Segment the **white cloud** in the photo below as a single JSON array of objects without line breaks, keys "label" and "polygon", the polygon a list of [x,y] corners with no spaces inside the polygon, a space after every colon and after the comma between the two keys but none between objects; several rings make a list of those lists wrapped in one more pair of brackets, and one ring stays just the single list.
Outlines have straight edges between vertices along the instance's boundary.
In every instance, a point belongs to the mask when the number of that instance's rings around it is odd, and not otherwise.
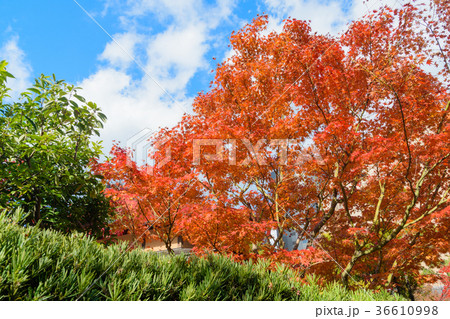
[{"label": "white cloud", "polygon": [[340,1],[324,1],[302,0],[265,0],[266,4],[273,15],[272,19],[279,21],[284,18],[289,17],[304,20],[311,20],[311,26],[313,30],[322,33],[335,33],[336,29],[343,25],[346,21],[346,14],[345,14]]},{"label": "white cloud", "polygon": [[186,23],[188,18],[198,16],[196,9],[200,7],[202,4],[200,0],[165,0],[161,1],[145,0],[130,0],[130,7],[127,13],[130,16],[141,16],[146,14],[150,12],[158,16],[161,22],[169,17],[177,20],[178,24],[179,22]]},{"label": "white cloud", "polygon": [[264,0],[270,12],[270,18],[269,29],[277,31],[281,30],[282,20],[288,17],[303,20],[310,20],[311,24],[312,30],[324,34],[329,33],[335,35],[345,30],[349,22],[362,17],[370,11],[380,7],[386,4],[393,6],[398,6],[402,4],[395,0],[374,0],[366,2],[359,0],[352,0],[350,6],[346,11],[343,7],[344,1],[334,0]]},{"label": "white cloud", "polygon": [[8,62],[7,71],[14,75],[15,79],[9,79],[7,85],[11,90],[10,94],[13,99],[17,98],[19,94],[29,87],[31,86],[31,75],[32,69],[30,65],[26,60],[25,52],[19,47],[19,36],[13,36],[10,40],[5,43],[0,49],[0,60],[5,60]]},{"label": "white cloud", "polygon": [[[120,7],[125,13],[120,20],[125,31],[114,36],[119,45],[110,40],[99,58],[107,64],[99,67],[98,71],[77,84],[83,88],[82,95],[98,104],[109,118],[106,124],[101,137],[104,142],[104,151],[108,152],[113,140],[119,140],[124,147],[126,140],[144,128],[157,129],[164,126],[171,126],[177,123],[184,112],[189,112],[194,97],[189,95],[187,89],[188,85],[197,72],[208,70],[209,64],[206,54],[216,41],[210,33],[232,13],[233,1],[220,0],[214,5],[206,5],[200,0],[163,1],[131,0],[127,8]],[[136,18],[147,18],[147,14],[156,15],[164,26],[162,32],[149,34],[145,33],[141,29],[136,28]],[[120,46],[133,55],[139,57],[139,63],[145,71],[140,79],[136,74],[138,68]],[[108,10],[116,4],[110,0]],[[138,34],[137,29],[141,30]]]},{"label": "white cloud", "polygon": [[78,84],[84,89],[80,93],[87,98],[97,103],[107,115],[108,119],[101,134],[101,138],[104,142],[104,151],[109,152],[113,140],[120,141],[122,146],[126,146],[126,140],[144,128],[156,129],[162,126],[169,126],[174,125],[181,116],[183,112],[177,107],[165,99],[164,94],[154,83],[142,82],[134,83],[131,77],[123,71],[116,70],[112,68],[104,68]]},{"label": "white cloud", "polygon": [[198,70],[207,70],[208,64],[205,59],[205,54],[209,47],[206,40],[208,30],[204,24],[199,24],[195,25],[190,25],[183,29],[171,27],[164,32],[157,35],[149,44],[147,50],[148,61],[147,68],[149,73],[159,78],[162,84],[167,90],[173,94],[184,90],[189,81]]},{"label": "white cloud", "polygon": [[120,34],[114,36],[114,41],[108,43],[99,58],[102,60],[107,60],[110,64],[115,65],[121,68],[127,68],[133,62],[133,58],[136,45],[142,42],[142,36],[132,32]]},{"label": "white cloud", "polygon": [[[393,0],[372,0],[367,2],[361,1],[354,1],[352,2],[351,13],[351,17],[354,19],[360,18],[372,11],[380,8],[386,5],[387,5],[393,8],[399,8],[404,4],[403,1]],[[430,0],[428,0],[423,1],[426,2]]]}]

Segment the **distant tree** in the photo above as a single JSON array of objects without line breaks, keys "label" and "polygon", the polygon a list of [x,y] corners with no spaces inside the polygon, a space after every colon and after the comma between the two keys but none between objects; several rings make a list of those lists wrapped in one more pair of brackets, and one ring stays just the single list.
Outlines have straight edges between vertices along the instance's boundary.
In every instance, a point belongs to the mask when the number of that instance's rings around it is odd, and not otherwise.
[{"label": "distant tree", "polygon": [[[131,159],[128,150],[115,145],[111,151],[111,156],[105,163],[96,163],[93,168],[95,172],[104,176],[104,181],[107,186],[105,193],[110,199],[116,213],[115,219],[110,225],[112,232],[128,231],[136,239],[159,239],[164,243],[168,253],[173,253],[172,243],[181,233],[180,225],[187,206],[196,202],[200,195],[198,190],[199,186],[196,182],[196,176],[193,172],[189,158],[184,158],[180,149],[184,146],[183,139],[183,127],[178,126],[170,130],[162,130],[157,138],[161,141],[167,138],[168,144],[161,143],[161,150],[171,148],[174,156],[171,162],[166,165],[146,165],[139,168]],[[160,152],[157,156],[164,156],[165,152]]]},{"label": "distant tree", "polygon": [[10,209],[21,206],[29,215],[25,223],[31,225],[39,224],[43,227],[51,227],[65,232],[75,230],[93,233],[98,233],[107,222],[110,209],[108,202],[102,193],[103,187],[99,177],[92,174],[89,168],[90,160],[101,155],[101,145],[90,140],[94,134],[99,135],[99,130],[106,118],[95,103],[88,102],[81,96],[77,94],[77,88],[53,77],[42,76],[35,80],[34,85],[21,94],[19,101],[12,101],[8,94],[7,80],[13,76],[6,71],[7,63],[3,60],[0,64],[0,207]]}]

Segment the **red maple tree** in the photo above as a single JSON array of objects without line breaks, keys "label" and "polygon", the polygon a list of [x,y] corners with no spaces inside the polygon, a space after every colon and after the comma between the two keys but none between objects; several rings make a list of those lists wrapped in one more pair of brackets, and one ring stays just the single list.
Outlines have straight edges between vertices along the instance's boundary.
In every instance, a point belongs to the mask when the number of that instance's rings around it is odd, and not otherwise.
[{"label": "red maple tree", "polygon": [[[155,159],[160,159],[171,149],[171,162],[160,170],[161,175],[145,176],[138,168],[119,165],[105,166],[103,171],[111,178],[126,184],[149,185],[123,188],[121,183],[111,194],[134,200],[133,216],[138,216],[138,208],[152,221],[167,208],[167,199],[181,196],[176,229],[187,236],[198,252],[213,251],[243,259],[264,257],[283,261],[321,275],[331,280],[340,278],[345,285],[362,279],[374,287],[381,285],[406,288],[410,293],[417,284],[438,279],[421,274],[422,266],[438,267],[449,250],[450,218],[450,123],[448,119],[450,100],[450,30],[448,2],[435,0],[430,4],[436,15],[422,5],[405,4],[400,10],[386,7],[352,23],[344,34],[338,37],[313,33],[308,22],[286,19],[282,32],[265,34],[268,17],[262,15],[230,38],[235,55],[218,65],[211,89],[196,98],[193,105],[194,115],[184,117],[175,129],[161,131],[158,138],[169,140],[155,152]],[[285,251],[287,234],[295,237],[294,250],[307,239],[309,254]],[[194,180],[196,185],[192,193],[186,191]]]},{"label": "red maple tree", "polygon": [[[112,232],[121,233],[125,231],[130,232],[134,241],[139,244],[144,240],[159,239],[164,243],[168,252],[173,254],[172,243],[181,233],[179,225],[185,206],[195,201],[200,194],[196,182],[196,173],[185,163],[190,163],[176,147],[183,146],[181,133],[183,129],[182,124],[170,130],[163,130],[154,137],[155,144],[159,145],[158,150],[153,157],[155,164],[150,163],[139,167],[132,159],[130,151],[115,145],[111,151],[111,157],[104,163],[94,163],[93,168],[96,173],[103,175],[104,181],[107,185],[106,193],[110,198],[116,212],[115,220],[111,225]],[[170,164],[165,160],[165,156],[170,156],[169,149],[173,149],[173,155]],[[178,141],[173,146],[170,141]]]}]

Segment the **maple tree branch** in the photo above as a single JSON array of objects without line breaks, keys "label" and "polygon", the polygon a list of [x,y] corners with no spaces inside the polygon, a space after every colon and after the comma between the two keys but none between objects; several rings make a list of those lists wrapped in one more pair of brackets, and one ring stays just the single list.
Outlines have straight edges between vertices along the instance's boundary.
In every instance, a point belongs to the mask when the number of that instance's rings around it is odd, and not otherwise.
[{"label": "maple tree branch", "polygon": [[[362,123],[364,115],[369,105],[371,99],[367,98],[364,104],[364,107],[360,115],[356,117],[358,118],[358,120],[355,131],[358,132],[359,130],[360,124]],[[370,84],[369,85],[370,87]]]},{"label": "maple tree branch", "polygon": [[282,238],[284,231],[282,228],[278,228],[278,232],[277,237],[273,244],[271,245],[274,247],[276,247],[278,244],[282,239]]},{"label": "maple tree branch", "polygon": [[422,180],[423,183],[423,179],[430,173],[438,166],[444,162],[447,158],[450,158],[450,153],[448,153],[445,155],[434,164],[431,168],[427,169],[424,170],[425,175],[421,177],[422,178],[418,181]]},{"label": "maple tree branch", "polygon": [[381,271],[383,260],[383,256],[382,249],[381,250],[380,248],[379,253],[377,266],[375,270],[375,274],[379,274]]},{"label": "maple tree branch", "polygon": [[219,235],[219,226],[217,222],[216,224],[215,231],[214,242],[213,240],[212,244],[214,248],[217,252],[221,253],[221,251],[217,246],[218,239]]},{"label": "maple tree branch", "polygon": [[308,67],[302,63],[301,64],[306,70],[306,72],[305,72],[307,75],[312,88],[312,90],[314,94],[314,101],[317,107],[320,111],[327,125],[329,124],[329,121],[326,116],[324,110],[320,107],[319,102],[319,98],[317,94],[317,90],[316,86],[313,81]]},{"label": "maple tree branch", "polygon": [[439,134],[441,133],[447,116],[450,109],[450,101],[448,101],[444,110],[444,113],[440,122],[438,126],[437,134]]},{"label": "maple tree branch", "polygon": [[[126,224],[121,224],[126,227],[123,227],[129,229],[132,228],[132,236],[136,236],[136,229],[134,221],[131,226]],[[126,202],[125,201],[125,206],[128,213],[128,215],[132,216],[131,211],[131,210]]]},{"label": "maple tree branch", "polygon": [[252,178],[253,182],[254,180],[255,185],[260,192],[263,196],[271,212],[273,212],[273,203],[275,202],[273,198],[273,197],[266,193],[263,186],[259,183],[259,179],[257,178]]},{"label": "maple tree branch", "polygon": [[[159,216],[155,210],[150,200],[146,198],[146,202],[147,201],[149,205],[152,210],[153,214],[154,214],[155,218],[159,218]],[[147,217],[145,215],[144,213],[144,215],[147,220]],[[139,200],[138,201],[139,203]],[[140,207],[140,204],[139,205]],[[142,208],[141,209],[142,211]]]},{"label": "maple tree branch", "polygon": [[440,208],[438,207],[450,200],[450,196],[448,199],[447,196],[450,191],[450,187],[444,194],[439,202],[431,209],[422,214],[421,216],[414,220],[406,224],[405,224],[404,228],[406,228],[409,226],[418,222],[427,216],[431,215],[433,213]]},{"label": "maple tree branch", "polygon": [[[141,213],[147,221],[147,223],[151,224],[150,223],[150,220],[149,220],[144,212],[143,208],[142,207],[139,199],[137,199],[138,206],[141,212]],[[155,215],[157,218],[156,212]],[[152,206],[152,209],[154,212],[153,208]]]},{"label": "maple tree branch", "polygon": [[302,229],[301,228],[301,233],[299,233],[295,244],[293,250],[297,250],[301,240],[303,239],[304,234],[305,234],[308,227],[310,223],[311,218],[306,218],[306,220]]},{"label": "maple tree branch", "polygon": [[345,208],[346,215],[348,219],[351,226],[354,227],[354,223],[351,216],[349,208],[348,199],[345,188],[344,187],[340,181],[339,185],[341,189],[343,196],[344,210]]},{"label": "maple tree branch", "polygon": [[348,279],[348,274],[353,268],[359,258],[363,256],[368,255],[383,248],[385,246],[401,232],[404,229],[408,226],[418,222],[425,217],[431,214],[437,210],[439,205],[449,200],[450,199],[444,199],[448,194],[450,187],[440,201],[440,203],[417,219],[407,224],[407,221],[413,208],[415,205],[419,196],[422,185],[426,176],[448,157],[450,156],[450,153],[449,153],[436,163],[429,169],[425,169],[416,185],[413,198],[410,204],[406,207],[405,213],[401,222],[388,236],[382,238],[378,244],[373,246],[366,250],[362,250],[365,244],[360,247],[357,247],[350,261],[342,274],[342,279],[345,284]]},{"label": "maple tree branch", "polygon": [[401,162],[399,160],[391,171],[389,171],[387,175],[392,175],[394,172],[399,166]]},{"label": "maple tree branch", "polygon": [[[382,238],[378,244],[373,246],[365,251],[361,251],[362,255],[361,256],[367,255],[382,248],[398,235],[402,230],[406,228],[407,221],[413,208],[416,204],[424,181],[427,175],[437,167],[441,163],[450,156],[450,152],[436,163],[429,169],[424,169],[420,178],[417,182],[413,197],[410,204],[406,208],[405,213],[399,225],[387,236]],[[413,224],[419,221],[425,217],[431,214],[437,210],[439,205],[440,205],[449,199],[443,200],[450,190],[450,187],[444,195],[441,200],[439,204],[421,216],[420,219],[408,223],[408,226]]]},{"label": "maple tree branch", "polygon": [[393,86],[388,83],[383,79],[373,72],[369,70],[360,64],[359,64],[361,68],[370,74],[375,77],[376,81],[377,80],[391,90],[394,95],[399,107],[402,121],[402,126],[404,137],[405,142],[407,147],[408,155],[408,166],[406,172],[405,177],[409,184],[410,188],[411,191],[414,192],[412,182],[409,178],[410,169],[412,164],[412,157],[411,152],[408,135],[406,127],[406,120],[404,115],[403,106],[397,91]]},{"label": "maple tree branch", "polygon": [[202,229],[206,236],[209,242],[214,249],[220,254],[221,254],[221,250],[216,247],[217,238],[214,240],[213,241],[209,233],[204,227],[200,227],[198,223],[195,222],[198,228]]},{"label": "maple tree branch", "polygon": [[338,203],[337,198],[337,190],[336,187],[333,191],[333,197],[328,212],[324,215],[320,221],[313,229],[312,238],[316,238],[321,229],[326,223],[333,215],[335,211],[336,207]]},{"label": "maple tree branch", "polygon": [[404,136],[405,142],[407,147],[408,155],[408,165],[405,178],[409,183],[411,191],[413,191],[412,181],[409,178],[410,171],[412,163],[412,158],[410,146],[406,126],[406,120],[404,115],[403,106],[401,102],[397,92],[395,89],[391,88],[393,91],[399,106],[402,120],[402,125]]},{"label": "maple tree branch", "polygon": [[381,183],[381,180],[379,183],[380,191],[380,195],[377,204],[373,221],[373,224],[378,227],[379,225],[380,211],[381,205],[385,195],[385,183]]},{"label": "maple tree branch", "polygon": [[432,206],[430,203],[434,202],[434,201],[440,190],[442,185],[440,181],[437,186],[435,188],[431,197],[430,196],[427,202],[427,209],[431,209],[431,205]]},{"label": "maple tree branch", "polygon": [[329,183],[331,179],[331,178],[328,173],[327,175],[327,179],[323,185],[322,189],[320,191],[317,196],[318,196],[319,201],[322,202],[326,188]]},{"label": "maple tree branch", "polygon": [[450,72],[450,66],[447,60],[447,59],[446,55],[436,34],[434,29],[432,28],[431,27],[429,23],[425,23],[425,25],[427,28],[431,33],[436,42],[437,46],[438,45],[440,53],[441,54],[444,61],[444,63],[448,71]]}]

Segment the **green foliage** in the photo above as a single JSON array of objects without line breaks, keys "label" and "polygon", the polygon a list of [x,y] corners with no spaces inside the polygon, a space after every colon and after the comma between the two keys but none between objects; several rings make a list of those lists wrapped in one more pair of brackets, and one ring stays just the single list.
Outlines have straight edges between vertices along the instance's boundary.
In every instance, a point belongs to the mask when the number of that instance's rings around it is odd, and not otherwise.
[{"label": "green foliage", "polygon": [[36,79],[33,86],[21,94],[19,102],[10,102],[6,82],[12,75],[5,71],[6,62],[2,61],[0,67],[0,207],[12,208],[21,207],[30,214],[25,223],[34,225],[40,222],[40,226],[49,227],[64,231],[77,230],[87,232],[98,232],[105,223],[109,213],[109,206],[102,194],[103,187],[98,177],[93,175],[89,169],[90,159],[99,157],[101,153],[100,143],[91,142],[91,136],[98,133],[106,118],[95,103],[88,102],[81,96],[77,94],[77,88],[53,77],[42,76]]},{"label": "green foliage", "polygon": [[276,271],[270,271],[268,262],[255,263],[247,262],[240,264],[222,256],[212,255],[206,258],[191,256],[163,256],[137,249],[127,252],[125,245],[114,245],[106,248],[91,239],[79,234],[63,235],[52,230],[43,230],[36,227],[20,227],[20,214],[10,214],[2,213],[0,219],[0,300],[75,300],[81,296],[80,300],[397,300],[401,297],[390,295],[386,292],[374,293],[360,290],[356,291],[348,291],[338,284],[333,283],[321,288],[314,277],[309,277],[306,285],[295,280],[297,274],[290,269],[280,265]]}]

